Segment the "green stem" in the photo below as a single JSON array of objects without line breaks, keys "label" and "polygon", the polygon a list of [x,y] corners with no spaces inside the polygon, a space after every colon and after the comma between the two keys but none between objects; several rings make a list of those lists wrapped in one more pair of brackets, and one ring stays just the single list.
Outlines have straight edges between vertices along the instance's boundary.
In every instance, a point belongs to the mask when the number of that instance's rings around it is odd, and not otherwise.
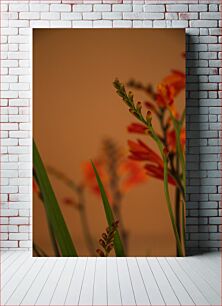
[{"label": "green stem", "polygon": [[83,205],[79,207],[79,211],[81,220],[82,227],[85,239],[87,246],[88,249],[91,255],[92,257],[94,253],[94,247],[93,240],[91,236],[88,224],[87,219],[85,208],[85,206]]},{"label": "green stem", "polygon": [[[177,229],[180,239],[181,241],[181,217],[180,200],[180,191],[176,186],[175,195],[175,217]],[[178,254],[178,250],[177,248],[177,252]],[[181,242],[182,244],[182,241]]]},{"label": "green stem", "polygon": [[185,113],[183,113],[182,117],[181,122],[176,120],[171,111],[169,107],[168,109],[170,114],[171,119],[173,123],[176,135],[176,145],[177,153],[179,157],[181,164],[182,176],[182,180],[184,188],[185,189],[186,178],[185,165],[184,155],[183,152],[180,139],[181,129],[183,121],[184,121]]},{"label": "green stem", "polygon": [[121,202],[117,203],[119,204],[113,204],[113,208],[114,214],[116,218],[119,222],[119,225],[120,235],[123,241],[124,246],[125,254],[127,254],[128,248],[128,241],[129,235],[127,230],[126,230],[124,225],[122,216],[121,211]]},{"label": "green stem", "polygon": [[178,250],[178,254],[179,256],[183,256],[183,252],[179,235],[175,221],[173,211],[169,193],[168,184],[168,159],[165,155],[163,151],[163,145],[161,141],[157,135],[156,134],[152,126],[153,125],[149,125],[149,129],[151,133],[152,138],[156,141],[157,144],[164,162],[164,187],[165,195],[167,203],[168,211],[170,216],[171,222],[173,229],[177,245]]},{"label": "green stem", "polygon": [[186,239],[185,234],[185,203],[182,199],[182,238],[184,250],[184,254],[186,250],[185,247],[185,243]]},{"label": "green stem", "polygon": [[[176,225],[173,212],[169,193],[168,184],[168,159],[164,152],[163,147],[163,143],[155,132],[152,126],[151,121],[152,118],[145,119],[141,112],[141,107],[135,107],[134,101],[132,93],[127,94],[124,86],[120,83],[118,79],[116,79],[113,84],[117,90],[117,94],[120,96],[130,109],[130,112],[139,120],[146,125],[151,136],[156,143],[158,147],[164,163],[164,188],[167,205],[172,225],[177,245],[178,249],[179,256],[183,256],[183,251],[181,246],[181,242],[179,236]],[[179,140],[180,140],[180,129],[179,128],[179,133],[176,134],[179,138],[177,136],[177,143],[179,143],[178,149],[181,161],[183,174],[184,185],[185,187],[185,164],[182,152],[181,144]],[[171,119],[175,125],[175,119],[170,111]],[[185,115],[183,115],[179,127],[181,128]],[[177,125],[175,130],[178,131]]]},{"label": "green stem", "polygon": [[180,239],[179,236],[173,213],[172,206],[169,193],[168,184],[168,162],[167,157],[164,156],[164,187],[165,195],[167,203],[168,211],[170,216],[171,222],[176,240],[177,243],[178,253],[179,256],[183,256],[183,252]]}]

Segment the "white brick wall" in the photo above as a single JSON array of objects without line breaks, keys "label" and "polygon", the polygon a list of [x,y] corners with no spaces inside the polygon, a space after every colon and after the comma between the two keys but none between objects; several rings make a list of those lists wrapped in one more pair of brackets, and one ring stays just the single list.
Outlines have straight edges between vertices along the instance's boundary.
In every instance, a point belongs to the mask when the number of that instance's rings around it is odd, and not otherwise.
[{"label": "white brick wall", "polygon": [[31,142],[31,124],[30,120],[31,102],[31,28],[41,27],[92,28],[119,28],[123,27],[148,28],[186,28],[187,38],[187,247],[190,253],[202,250],[217,250],[221,245],[221,194],[222,190],[221,183],[220,139],[221,135],[221,73],[221,30],[220,25],[221,9],[220,0],[105,0],[51,0],[47,1],[27,0],[11,1],[0,2],[1,18],[1,188],[1,215],[0,219],[1,237],[1,249],[27,248],[31,246]]}]

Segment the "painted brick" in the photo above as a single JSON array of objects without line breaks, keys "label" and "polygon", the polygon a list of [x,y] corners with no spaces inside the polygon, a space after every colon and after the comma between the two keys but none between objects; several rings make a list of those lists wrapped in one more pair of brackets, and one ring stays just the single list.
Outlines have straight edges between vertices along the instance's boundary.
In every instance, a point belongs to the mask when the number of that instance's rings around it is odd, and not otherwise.
[{"label": "painted brick", "polygon": [[30,9],[30,11],[41,12],[45,12],[49,11],[49,4],[40,3],[42,4],[36,3],[30,3],[29,7]]},{"label": "painted brick", "polygon": [[77,28],[91,28],[93,24],[92,21],[86,20],[82,21],[73,21],[72,23],[72,27]]},{"label": "painted brick", "polygon": [[164,5],[160,5],[156,4],[157,5],[144,5],[144,11],[147,12],[165,12],[165,8]]},{"label": "painted brick", "polygon": [[207,20],[212,19],[216,19],[220,20],[221,18],[221,13],[217,12],[219,13],[213,12],[201,12],[200,15],[200,19],[205,19]]},{"label": "painted brick", "polygon": [[171,12],[187,12],[188,10],[188,5],[182,4],[174,4],[170,5],[166,5],[166,11]]},{"label": "painted brick", "polygon": [[0,247],[3,248],[9,248],[13,247],[17,248],[18,246],[18,242],[16,241],[0,241]]},{"label": "painted brick", "polygon": [[[45,13],[41,13],[41,19],[46,20],[59,20],[60,18],[60,13],[56,12],[43,12]],[[72,13],[62,13],[61,16],[62,16],[61,19],[65,19],[64,16],[66,16]]]},{"label": "painted brick", "polygon": [[111,4],[96,4],[93,6],[93,10],[96,11],[103,12],[107,12],[111,11]]},{"label": "painted brick", "polygon": [[121,12],[104,12],[106,13],[102,13],[102,19],[112,19],[110,20],[117,19],[122,19],[123,17]]},{"label": "painted brick", "polygon": [[14,4],[9,4],[9,11],[11,12],[15,12],[13,11],[17,12],[28,11],[29,9],[29,5],[24,3],[25,4],[21,3],[14,3],[16,4],[12,3]]},{"label": "painted brick", "polygon": [[[80,13],[71,12],[69,13],[61,13],[61,19],[64,20],[81,20],[82,18],[82,14]],[[60,19],[58,18],[53,18],[56,19]]]},{"label": "painted brick", "polygon": [[138,12],[142,12],[143,10],[143,5],[139,4],[134,4],[133,7],[133,11]]},{"label": "painted brick", "polygon": [[101,18],[102,14],[99,12],[91,12],[87,13],[83,13],[83,19],[90,20],[102,19]]},{"label": "painted brick", "polygon": [[189,4],[189,11],[194,11],[198,12],[207,11],[207,4]]},{"label": "painted brick", "polygon": [[93,21],[93,27],[96,28],[111,28],[112,26],[112,21],[110,20],[97,20]]},{"label": "painted brick", "polygon": [[28,234],[26,233],[13,233],[9,234],[9,240],[28,240]]},{"label": "painted brick", "polygon": [[71,5],[67,4],[51,4],[50,7],[50,11],[61,12],[67,12],[71,11]]},{"label": "painted brick", "polygon": [[92,11],[92,5],[90,4],[77,4],[73,6],[73,11],[83,12],[87,12]]},{"label": "painted brick", "polygon": [[112,7],[112,11],[124,12],[128,12],[132,11],[132,5],[130,4],[113,4]]},{"label": "painted brick", "polygon": [[191,20],[190,22],[190,26],[193,27],[195,27],[202,28],[200,27],[207,28],[217,27],[217,21],[215,20]]},{"label": "painted brick", "polygon": [[173,20],[172,22],[172,26],[178,28],[186,28],[188,25],[188,21],[186,20]]},{"label": "painted brick", "polygon": [[113,27],[116,28],[114,27],[119,28],[128,28],[132,27],[132,21],[126,20],[114,20],[113,23]]},{"label": "painted brick", "polygon": [[23,13],[19,13],[19,19],[38,19],[40,18],[40,14],[37,12],[21,12]]}]

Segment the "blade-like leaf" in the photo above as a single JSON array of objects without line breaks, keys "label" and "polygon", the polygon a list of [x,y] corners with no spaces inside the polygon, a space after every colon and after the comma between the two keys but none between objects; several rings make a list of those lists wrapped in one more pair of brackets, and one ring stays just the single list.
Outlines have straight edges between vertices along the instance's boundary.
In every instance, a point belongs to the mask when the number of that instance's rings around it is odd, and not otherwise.
[{"label": "blade-like leaf", "polygon": [[[104,208],[108,224],[111,228],[113,222],[115,221],[113,215],[112,210],[107,197],[104,187],[96,168],[93,162],[91,161],[93,169],[95,173],[98,185],[103,203]],[[114,247],[116,255],[116,256],[121,257],[125,256],[124,251],[123,245],[121,240],[120,237],[118,230],[117,230],[114,237]]]},{"label": "blade-like leaf", "polygon": [[43,163],[34,140],[33,141],[33,159],[34,169],[37,180],[41,194],[43,198],[43,202],[47,215],[47,217],[51,225],[60,249],[62,256],[71,256],[75,257],[78,256],[70,235],[58,203],[53,190]]}]

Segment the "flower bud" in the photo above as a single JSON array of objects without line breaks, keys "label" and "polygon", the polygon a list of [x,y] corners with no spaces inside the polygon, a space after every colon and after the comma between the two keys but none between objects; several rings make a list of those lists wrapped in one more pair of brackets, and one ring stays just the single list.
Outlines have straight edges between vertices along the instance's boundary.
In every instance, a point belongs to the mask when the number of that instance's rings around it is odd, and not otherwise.
[{"label": "flower bud", "polygon": [[129,112],[134,115],[135,113],[135,111],[131,108],[130,107]]},{"label": "flower bud", "polygon": [[96,252],[99,256],[104,257],[105,255],[103,251],[99,249],[97,249]]},{"label": "flower bud", "polygon": [[152,120],[152,115],[151,111],[148,110],[146,116],[147,123],[150,125]]},{"label": "flower bud", "polygon": [[142,103],[141,102],[137,102],[136,107],[136,108],[140,113],[142,108]]}]

